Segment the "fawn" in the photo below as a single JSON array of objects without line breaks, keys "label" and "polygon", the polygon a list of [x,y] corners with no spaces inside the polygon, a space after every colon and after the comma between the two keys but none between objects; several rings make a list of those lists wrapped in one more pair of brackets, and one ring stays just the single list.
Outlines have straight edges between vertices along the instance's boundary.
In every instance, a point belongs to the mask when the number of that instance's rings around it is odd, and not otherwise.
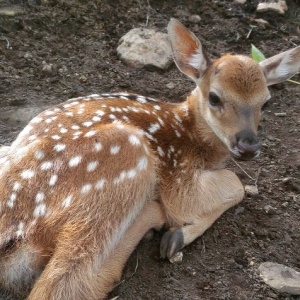
[{"label": "fawn", "polygon": [[26,296],[31,300],[103,299],[120,278],[122,269],[130,254],[146,232],[152,228],[160,229],[164,224],[170,229],[163,235],[160,251],[162,258],[171,258],[175,253],[201,235],[224,211],[241,201],[244,195],[243,185],[233,172],[219,167],[230,154],[236,159],[251,159],[259,155],[260,151],[257,128],[264,107],[270,96],[267,86],[285,80],[300,70],[300,46],[258,63],[248,57],[239,55],[225,55],[211,62],[204,53],[200,42],[195,35],[173,18],[167,27],[175,61],[179,69],[196,83],[196,87],[183,103],[164,103],[147,97],[125,93],[94,95],[73,99],[42,112],[30,122],[11,145],[0,149],[0,286],[3,291],[19,299]]}]

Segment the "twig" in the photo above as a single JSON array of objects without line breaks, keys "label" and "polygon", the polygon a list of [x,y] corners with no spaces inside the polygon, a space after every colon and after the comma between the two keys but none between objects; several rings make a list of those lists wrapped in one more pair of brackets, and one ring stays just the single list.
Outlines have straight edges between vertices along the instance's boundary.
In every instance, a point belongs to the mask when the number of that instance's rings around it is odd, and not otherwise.
[{"label": "twig", "polygon": [[231,160],[246,174],[251,180],[255,181],[257,179],[255,179],[246,172],[232,157]]},{"label": "twig", "polygon": [[138,265],[139,265],[138,260],[139,256],[138,258],[138,252],[137,255],[137,259],[135,269],[131,276],[129,277],[133,277],[137,271]]},{"label": "twig", "polygon": [[149,1],[150,0],[147,0],[148,7],[147,11],[146,22],[145,26],[147,27],[148,26],[149,16],[149,11],[151,8]]},{"label": "twig", "polygon": [[258,26],[250,25],[251,28],[250,29],[246,37],[247,40],[250,36],[254,28]]},{"label": "twig", "polygon": [[6,48],[9,49],[10,47],[10,43],[8,39],[2,34],[1,35],[1,40],[5,40],[7,44],[6,43]]},{"label": "twig", "polygon": [[262,167],[259,167],[257,171],[257,176],[256,177],[255,184],[256,186],[261,172]]}]

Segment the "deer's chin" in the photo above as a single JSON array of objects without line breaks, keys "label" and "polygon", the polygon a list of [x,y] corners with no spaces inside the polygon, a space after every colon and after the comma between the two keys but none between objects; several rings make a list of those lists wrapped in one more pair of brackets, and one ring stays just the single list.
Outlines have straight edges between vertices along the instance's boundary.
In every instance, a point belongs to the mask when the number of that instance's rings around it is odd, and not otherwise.
[{"label": "deer's chin", "polygon": [[232,157],[237,160],[243,161],[247,161],[252,160],[256,158],[260,155],[260,151],[252,152],[242,152],[237,149],[230,149],[230,151],[231,157]]}]

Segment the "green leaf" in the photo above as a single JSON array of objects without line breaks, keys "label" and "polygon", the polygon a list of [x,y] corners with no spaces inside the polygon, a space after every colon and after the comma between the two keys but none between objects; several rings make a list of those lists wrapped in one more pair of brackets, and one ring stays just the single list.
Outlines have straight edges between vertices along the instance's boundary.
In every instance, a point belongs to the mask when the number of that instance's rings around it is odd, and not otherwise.
[{"label": "green leaf", "polygon": [[252,44],[251,45],[251,55],[252,59],[258,63],[266,59],[266,58],[262,52],[256,47]]}]

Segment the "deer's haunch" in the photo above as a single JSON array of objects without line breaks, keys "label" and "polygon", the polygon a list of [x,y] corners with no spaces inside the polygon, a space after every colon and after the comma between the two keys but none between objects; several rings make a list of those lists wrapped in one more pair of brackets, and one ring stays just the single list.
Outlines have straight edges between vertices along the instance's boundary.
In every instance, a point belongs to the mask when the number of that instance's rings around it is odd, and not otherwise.
[{"label": "deer's haunch", "polygon": [[168,29],[175,62],[180,70],[195,81],[196,87],[185,102],[177,104],[165,103],[147,97],[125,93],[94,95],[73,99],[45,111],[33,119],[24,129],[10,147],[2,147],[0,153],[0,288],[20,299],[28,293],[31,300],[51,300],[103,299],[120,277],[122,269],[129,255],[146,232],[153,227],[158,229],[165,224],[171,229],[163,236],[161,244],[161,256],[170,258],[179,250],[199,236],[227,209],[242,200],[244,193],[242,184],[233,172],[217,168],[230,154],[238,159],[250,159],[259,155],[260,149],[257,133],[257,129],[264,105],[270,96],[267,86],[285,80],[300,70],[300,46],[257,64],[245,55],[226,55],[212,62],[204,54],[201,44],[195,36],[176,20],[171,20]]}]

